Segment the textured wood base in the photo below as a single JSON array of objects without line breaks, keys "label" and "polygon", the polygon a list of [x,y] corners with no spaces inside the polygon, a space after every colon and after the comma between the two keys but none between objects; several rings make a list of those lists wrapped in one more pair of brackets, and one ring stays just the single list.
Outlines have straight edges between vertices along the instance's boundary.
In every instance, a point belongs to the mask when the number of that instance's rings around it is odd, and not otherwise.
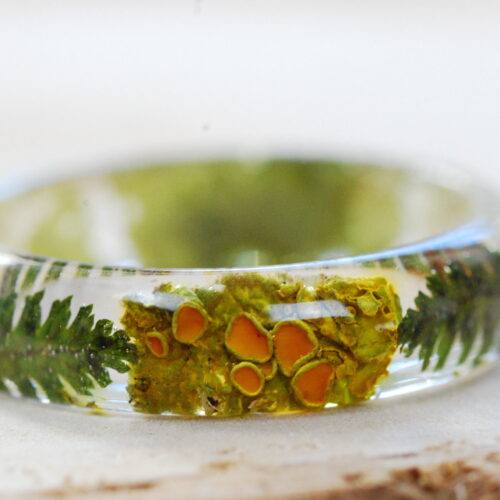
[{"label": "textured wood base", "polygon": [[[132,483],[109,483],[103,482],[92,487],[76,487],[69,482],[59,488],[43,492],[43,497],[95,498],[105,496],[116,498],[134,497],[140,499],[168,498],[185,499],[273,498],[280,499],[348,500],[353,499],[419,499],[428,498],[451,499],[500,499],[500,446],[492,447],[494,451],[458,452],[446,445],[404,455],[373,458],[347,457],[316,463],[308,463],[271,467],[221,461],[213,463],[195,475],[152,480]],[[456,456],[449,461],[449,453]]]},{"label": "textured wood base", "polygon": [[457,499],[468,498],[500,499],[500,392],[498,386],[500,372],[497,368],[474,380],[431,393],[371,403],[349,408],[306,415],[228,419],[149,418],[138,415],[116,415],[98,416],[62,408],[47,407],[5,397],[1,398],[0,423],[0,496],[11,498],[136,498],[215,499],[246,498],[250,499],[347,498]]}]

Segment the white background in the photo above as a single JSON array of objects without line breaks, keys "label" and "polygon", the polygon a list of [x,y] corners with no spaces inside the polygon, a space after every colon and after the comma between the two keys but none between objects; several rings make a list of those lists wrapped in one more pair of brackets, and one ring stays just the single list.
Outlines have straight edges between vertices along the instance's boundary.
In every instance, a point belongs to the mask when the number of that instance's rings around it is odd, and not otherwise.
[{"label": "white background", "polygon": [[497,168],[500,156],[500,3],[495,1],[405,1],[397,0],[367,1],[222,1],[43,1],[1,0],[0,5],[0,164],[2,169],[70,168],[78,162],[124,159],[182,151],[195,154],[200,150],[263,151],[281,149],[404,156],[427,155],[447,159],[481,170]]}]

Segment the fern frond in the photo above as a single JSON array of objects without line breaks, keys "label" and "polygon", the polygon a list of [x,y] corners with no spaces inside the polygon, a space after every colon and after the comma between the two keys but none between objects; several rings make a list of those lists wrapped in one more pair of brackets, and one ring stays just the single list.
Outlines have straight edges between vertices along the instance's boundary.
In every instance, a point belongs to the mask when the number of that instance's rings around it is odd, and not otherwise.
[{"label": "fern frond", "polygon": [[500,254],[488,251],[483,247],[480,252],[476,252],[461,260],[452,262],[443,272],[427,276],[427,294],[420,292],[415,301],[415,309],[408,310],[399,327],[398,343],[405,354],[410,357],[418,348],[423,370],[429,367],[433,359],[438,358],[433,369],[438,370],[444,367],[455,341],[460,342],[462,350],[458,363],[463,363],[469,359],[474,351],[474,345],[477,353],[474,362],[478,363],[491,348],[495,338],[495,333],[500,323]]},{"label": "fern frond", "polygon": [[70,324],[72,296],[53,301],[46,319],[42,321],[42,310],[41,303],[45,292],[41,291],[33,295],[27,296],[17,324],[12,324],[18,296],[14,293],[0,299],[0,390],[7,390],[6,380],[15,384],[22,395],[37,398],[36,384],[41,387],[50,401],[62,403],[71,401],[64,384],[69,384],[75,392],[81,395],[90,395],[97,384],[103,388],[111,383],[109,369],[113,369],[121,373],[128,371],[130,363],[136,362],[136,348],[124,331],[113,331],[113,323],[105,319],[95,321],[91,305],[80,308]]}]

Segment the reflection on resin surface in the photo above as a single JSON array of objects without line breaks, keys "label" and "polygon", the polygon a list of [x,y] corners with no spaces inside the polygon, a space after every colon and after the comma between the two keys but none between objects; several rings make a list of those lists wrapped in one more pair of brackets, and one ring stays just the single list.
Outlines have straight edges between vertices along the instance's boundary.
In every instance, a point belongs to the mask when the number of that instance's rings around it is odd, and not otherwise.
[{"label": "reflection on resin surface", "polygon": [[331,162],[288,160],[275,160],[264,162],[242,162],[218,161],[196,164],[169,165],[92,176],[37,189],[11,201],[7,200],[0,204],[0,226],[5,244],[38,254],[65,259],[104,264],[131,264],[149,267],[238,267],[306,261],[374,251],[426,237],[450,229],[462,222],[469,207],[463,197],[449,190],[420,182],[401,171]]}]

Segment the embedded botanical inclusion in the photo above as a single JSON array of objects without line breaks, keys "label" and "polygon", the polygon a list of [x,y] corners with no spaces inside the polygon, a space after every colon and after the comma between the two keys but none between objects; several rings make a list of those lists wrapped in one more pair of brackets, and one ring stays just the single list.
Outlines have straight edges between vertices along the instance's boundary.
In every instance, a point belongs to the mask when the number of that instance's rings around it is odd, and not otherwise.
[{"label": "embedded botanical inclusion", "polygon": [[[166,283],[153,292],[163,298],[156,306],[126,299],[122,322],[129,336],[133,338],[138,350],[138,362],[131,367],[128,390],[134,410],[150,413],[199,414],[226,416],[257,412],[279,413],[347,404],[366,399],[374,394],[379,380],[385,376],[397,346],[397,330],[401,317],[399,299],[392,286],[385,278],[352,279],[335,277],[322,279],[314,288],[295,281],[265,277],[256,273],[226,276],[216,287],[191,289]],[[311,313],[317,305],[325,302],[328,306],[323,314]],[[289,317],[269,313],[281,305]],[[303,304],[311,304],[310,314],[300,314],[306,310]],[[336,316],[330,306],[339,303]]]}]

